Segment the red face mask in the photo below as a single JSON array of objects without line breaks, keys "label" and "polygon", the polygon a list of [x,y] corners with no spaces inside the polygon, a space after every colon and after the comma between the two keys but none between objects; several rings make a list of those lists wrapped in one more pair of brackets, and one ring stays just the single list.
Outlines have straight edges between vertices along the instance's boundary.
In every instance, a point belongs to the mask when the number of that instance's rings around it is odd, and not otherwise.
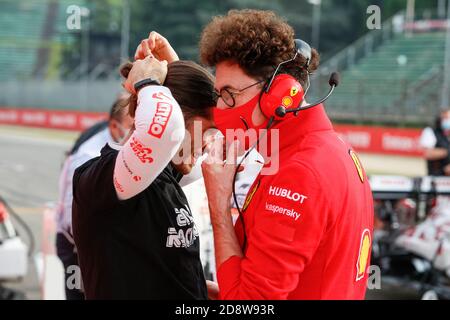
[{"label": "red face mask", "polygon": [[[249,129],[254,129],[258,137],[260,129],[265,129],[269,123],[268,119],[260,125],[255,125],[252,120],[253,112],[259,101],[260,94],[259,92],[256,96],[243,105],[225,109],[213,108],[213,115],[217,129],[227,138],[227,130],[236,130],[240,129],[245,132]],[[256,141],[253,136],[253,135],[245,136],[245,140],[241,139],[243,135],[237,134],[234,138],[234,140],[239,140],[241,146],[244,146],[247,151]]]},{"label": "red face mask", "polygon": [[232,108],[222,109],[217,108],[217,107],[213,109],[213,115],[216,126],[221,132],[225,137],[227,129],[232,130],[242,129],[243,131],[247,131],[249,129],[253,129],[257,130],[264,129],[267,127],[269,120],[267,119],[263,124],[259,125],[255,125],[252,120],[253,112],[259,101],[260,93],[257,94],[257,95],[242,106],[236,106]]}]

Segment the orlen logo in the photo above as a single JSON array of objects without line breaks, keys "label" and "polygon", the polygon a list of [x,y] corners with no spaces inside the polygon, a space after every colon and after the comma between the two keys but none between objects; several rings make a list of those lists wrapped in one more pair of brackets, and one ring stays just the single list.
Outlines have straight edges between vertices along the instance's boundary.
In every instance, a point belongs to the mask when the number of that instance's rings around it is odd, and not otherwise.
[{"label": "orlen logo", "polygon": [[168,121],[169,121],[172,111],[172,104],[165,102],[158,102],[157,104],[156,111],[155,115],[150,126],[148,133],[153,136],[157,138],[161,138],[165,130]]},{"label": "orlen logo", "polygon": [[135,137],[132,137],[132,142],[131,140],[130,145],[134,153],[142,163],[151,163],[155,160],[149,155],[152,153],[152,149],[148,148],[145,148]]}]

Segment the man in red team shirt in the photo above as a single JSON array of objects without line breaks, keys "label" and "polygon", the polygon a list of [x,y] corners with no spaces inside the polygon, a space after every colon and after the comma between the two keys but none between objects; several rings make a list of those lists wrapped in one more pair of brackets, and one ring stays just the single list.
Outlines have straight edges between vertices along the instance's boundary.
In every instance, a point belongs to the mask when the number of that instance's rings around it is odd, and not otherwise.
[{"label": "man in red team shirt", "polygon": [[[280,167],[275,174],[264,174],[264,168],[249,190],[240,221],[233,227],[230,211],[233,179],[236,168],[236,153],[232,147],[225,162],[213,156],[202,164],[208,197],[214,236],[220,299],[364,299],[365,295],[372,240],[373,216],[372,195],[365,172],[353,150],[337,136],[322,105],[299,113],[297,117],[293,116],[270,124],[270,116],[264,113],[260,105],[262,92],[278,65],[293,58],[295,52],[294,33],[291,27],[273,13],[267,11],[244,10],[230,12],[225,16],[216,18],[204,29],[200,44],[201,62],[216,68],[215,88],[219,96],[215,117],[216,126],[225,134],[227,129],[240,129],[243,122],[248,130],[271,128],[266,139],[274,144],[273,132],[277,132],[279,139],[278,151],[271,153],[266,162],[276,157]],[[318,53],[313,49],[308,65],[302,55],[283,65],[279,72],[293,76],[305,88],[307,74],[318,68]],[[240,143],[248,148],[248,141]]]}]

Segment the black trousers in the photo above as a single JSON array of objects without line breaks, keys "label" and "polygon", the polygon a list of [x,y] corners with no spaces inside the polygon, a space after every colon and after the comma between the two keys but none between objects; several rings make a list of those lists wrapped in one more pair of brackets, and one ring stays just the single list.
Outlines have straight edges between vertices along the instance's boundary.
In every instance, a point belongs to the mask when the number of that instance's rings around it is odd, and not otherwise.
[{"label": "black trousers", "polygon": [[67,281],[70,275],[67,271],[69,266],[78,266],[78,259],[77,255],[74,251],[74,245],[70,242],[67,239],[62,233],[57,233],[56,240],[56,247],[58,256],[62,262],[64,267],[65,281],[65,291],[67,300],[84,300],[84,296],[83,292],[77,289],[69,289],[67,285]]}]

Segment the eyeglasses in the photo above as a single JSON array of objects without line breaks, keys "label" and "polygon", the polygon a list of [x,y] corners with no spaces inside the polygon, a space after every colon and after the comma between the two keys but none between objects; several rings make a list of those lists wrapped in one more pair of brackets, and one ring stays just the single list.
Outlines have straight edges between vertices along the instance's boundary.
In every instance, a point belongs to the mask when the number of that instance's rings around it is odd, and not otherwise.
[{"label": "eyeglasses", "polygon": [[242,93],[246,90],[265,82],[265,80],[262,80],[240,90],[235,91],[228,88],[225,88],[221,89],[219,93],[215,91],[214,92],[216,99],[221,98],[228,107],[233,108],[235,105],[235,96],[236,96]]}]

